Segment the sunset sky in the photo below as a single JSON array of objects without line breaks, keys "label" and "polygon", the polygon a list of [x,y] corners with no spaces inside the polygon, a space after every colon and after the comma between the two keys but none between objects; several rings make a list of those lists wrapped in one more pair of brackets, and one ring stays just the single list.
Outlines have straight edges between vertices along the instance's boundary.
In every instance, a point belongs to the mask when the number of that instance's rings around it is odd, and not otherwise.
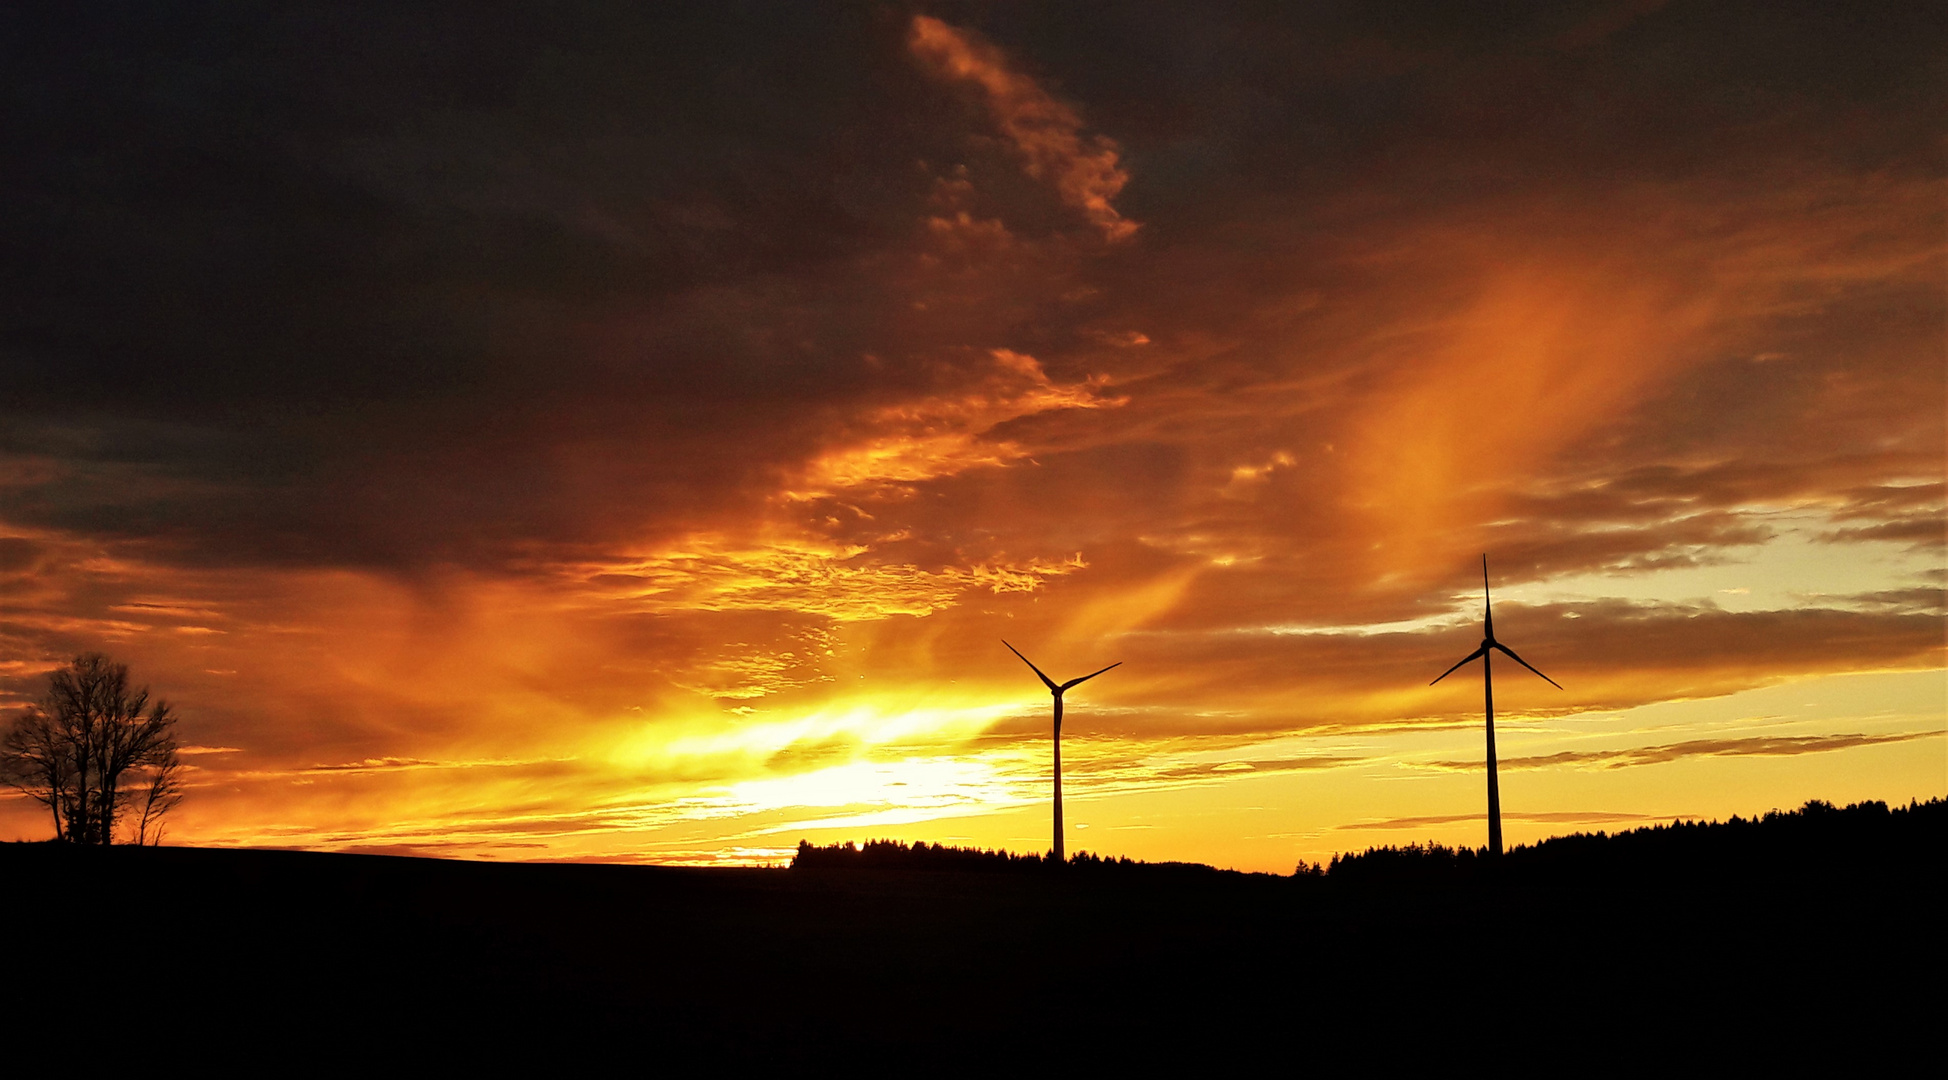
[{"label": "sunset sky", "polygon": [[[1063,765],[1070,849],[1270,871],[1384,842],[1486,843],[1479,666],[1427,683],[1480,641],[1482,554],[1494,579],[1498,636],[1565,688],[1498,665],[1498,739],[1507,840],[1800,805],[1948,795],[1948,185],[1948,33],[1930,4],[1619,2],[1507,4],[348,4],[55,5],[1,15],[0,711],[10,718],[78,651],[107,651],[179,710],[191,784],[168,841],[534,860],[778,863],[797,843],[891,837],[1033,851],[1049,847],[1049,697],[1003,637],[1059,680],[1123,663],[1069,695]],[[0,799],[0,839],[51,834],[36,806]]]}]

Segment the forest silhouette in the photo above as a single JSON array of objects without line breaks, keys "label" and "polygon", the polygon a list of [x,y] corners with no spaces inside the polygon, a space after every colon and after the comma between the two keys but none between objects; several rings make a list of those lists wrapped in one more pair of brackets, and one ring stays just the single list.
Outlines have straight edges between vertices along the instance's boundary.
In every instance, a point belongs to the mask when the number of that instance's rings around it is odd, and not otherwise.
[{"label": "forest silhouette", "polygon": [[[1508,849],[1498,861],[1492,848],[1452,847],[1430,842],[1377,846],[1358,852],[1336,853],[1327,864],[1299,863],[1291,879],[1300,882],[1412,887],[1597,875],[1724,876],[1788,867],[1802,873],[1810,859],[1829,872],[1864,861],[1903,861],[1948,835],[1948,801],[1934,799],[1891,808],[1883,801],[1866,801],[1842,807],[1814,799],[1797,809],[1720,821],[1676,820],[1615,833],[1574,833]],[[1147,876],[1197,874],[1267,877],[1187,862],[1149,862],[1082,852],[1060,861],[1053,856],[880,839],[818,846],[801,840],[791,865],[794,870],[867,870],[980,873],[1110,873]]]},{"label": "forest silhouette", "polygon": [[1199,863],[1179,862],[1146,862],[1123,857],[1106,857],[1084,851],[1059,859],[1052,853],[1036,854],[948,846],[921,841],[910,844],[895,840],[869,840],[862,846],[848,841],[820,847],[801,840],[790,867],[797,870],[851,870],[864,869],[977,873],[1015,872],[1020,873],[1093,872],[1199,874],[1239,873]]}]

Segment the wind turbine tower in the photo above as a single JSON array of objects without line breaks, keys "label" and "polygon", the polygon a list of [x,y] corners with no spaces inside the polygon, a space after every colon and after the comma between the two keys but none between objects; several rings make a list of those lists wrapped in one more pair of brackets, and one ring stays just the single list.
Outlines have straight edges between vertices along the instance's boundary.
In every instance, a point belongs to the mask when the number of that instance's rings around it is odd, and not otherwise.
[{"label": "wind turbine tower", "polygon": [[1053,844],[1053,851],[1058,864],[1065,864],[1061,777],[1060,737],[1063,714],[1063,696],[1066,691],[1119,665],[1121,661],[1087,675],[1057,684],[1004,639],[1003,644],[1034,671],[1051,693],[1053,699],[1054,763]]},{"label": "wind turbine tower", "polygon": [[1486,557],[1482,557],[1484,585],[1484,637],[1479,647],[1430,683],[1434,685],[1477,657],[1483,662],[1486,721],[1486,749],[1489,845],[1492,856],[1499,856],[1503,849],[1495,740],[1491,661],[1491,652],[1498,650],[1560,690],[1560,686],[1496,639],[1493,630]]}]

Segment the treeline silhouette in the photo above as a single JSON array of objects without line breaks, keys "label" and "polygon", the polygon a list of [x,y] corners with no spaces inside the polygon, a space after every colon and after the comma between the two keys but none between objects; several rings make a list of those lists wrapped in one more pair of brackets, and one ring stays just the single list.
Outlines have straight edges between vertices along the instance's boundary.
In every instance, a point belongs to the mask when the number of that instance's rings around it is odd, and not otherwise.
[{"label": "treeline silhouette", "polygon": [[[1773,871],[1832,872],[1863,860],[1881,863],[1932,857],[1948,837],[1948,801],[1938,798],[1891,808],[1879,800],[1840,807],[1815,799],[1794,810],[1775,810],[1749,818],[1734,816],[1725,822],[1676,821],[1618,832],[1577,833],[1513,847],[1497,858],[1486,848],[1451,847],[1432,842],[1381,846],[1336,855],[1326,864],[1299,862],[1292,877],[1300,882],[1417,887],[1497,879],[1626,874],[1700,873],[1719,876]],[[1239,875],[1200,863],[1144,861],[1079,852],[1063,862],[1052,855],[879,839],[818,846],[801,840],[791,865],[794,870],[859,870],[1045,874],[1059,871],[1127,875]]]},{"label": "treeline silhouette", "polygon": [[1724,822],[1676,821],[1618,832],[1575,833],[1509,849],[1497,862],[1485,848],[1454,848],[1432,843],[1374,847],[1362,852],[1338,854],[1324,867],[1300,863],[1295,876],[1367,884],[1424,884],[1467,881],[1491,875],[1530,879],[1603,873],[1620,874],[1680,873],[1722,876],[1780,871],[1831,874],[1862,863],[1888,864],[1933,858],[1948,838],[1948,801],[1938,798],[1891,808],[1880,800],[1841,806],[1815,799],[1794,810],[1775,810],[1749,818],[1735,816]]},{"label": "treeline silhouette", "polygon": [[794,870],[858,870],[941,871],[987,873],[1048,873],[1066,869],[1072,872],[1184,876],[1238,874],[1199,863],[1138,861],[1125,857],[1106,857],[1083,851],[1062,860],[1051,853],[1038,854],[932,844],[922,841],[909,844],[896,840],[876,839],[860,845],[850,841],[820,846],[801,840],[790,867]]}]

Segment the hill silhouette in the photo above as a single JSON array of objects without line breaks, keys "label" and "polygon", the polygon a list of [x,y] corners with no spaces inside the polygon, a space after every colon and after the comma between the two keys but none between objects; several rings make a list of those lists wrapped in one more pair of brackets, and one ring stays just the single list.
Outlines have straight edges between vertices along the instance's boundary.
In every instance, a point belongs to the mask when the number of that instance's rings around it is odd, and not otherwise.
[{"label": "hill silhouette", "polygon": [[746,870],[489,863],[277,851],[0,845],[1,907],[9,921],[7,1016],[17,1041],[69,1025],[94,993],[118,1004],[112,1038],[142,1045],[195,1035],[211,1060],[391,1063],[406,1049],[442,1062],[537,1055],[556,1066],[614,1052],[637,1068],[793,1062],[868,1072],[1171,1062],[1213,1068],[1364,1067],[1481,1056],[1484,1036],[1522,1062],[1558,1068],[1586,1060],[1733,1064],[1834,1052],[1860,1070],[1925,1051],[1942,1002],[1944,806],[1939,800],[1902,808],[1807,806],[1754,820],[1565,838],[1509,852],[1498,875],[1464,852],[1432,847],[1376,849],[1291,877],[1082,861],[1083,872],[1042,873],[1023,857],[985,862],[930,845],[863,847],[854,863]]}]

